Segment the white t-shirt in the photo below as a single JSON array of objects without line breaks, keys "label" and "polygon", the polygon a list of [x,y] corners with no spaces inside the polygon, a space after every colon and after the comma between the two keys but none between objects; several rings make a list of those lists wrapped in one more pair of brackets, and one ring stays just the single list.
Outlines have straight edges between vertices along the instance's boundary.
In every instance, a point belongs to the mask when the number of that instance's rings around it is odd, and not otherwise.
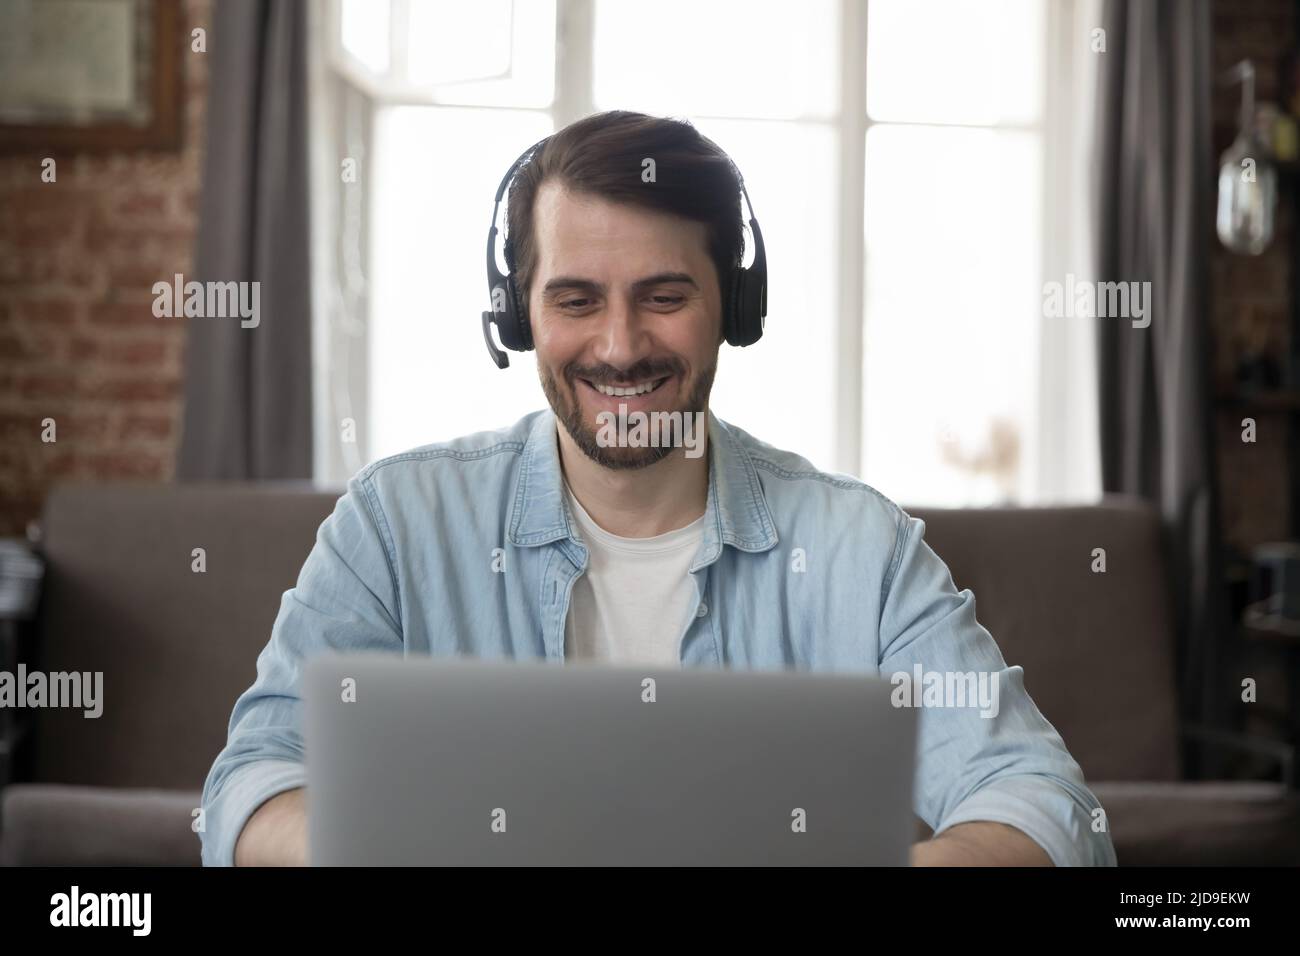
[{"label": "white t-shirt", "polygon": [[574,582],[566,623],[565,659],[669,667],[680,667],[679,641],[697,599],[695,584],[688,571],[701,543],[704,515],[682,528],[649,538],[628,538],[615,535],[599,527],[565,485],[566,496],[589,554],[587,571]]}]

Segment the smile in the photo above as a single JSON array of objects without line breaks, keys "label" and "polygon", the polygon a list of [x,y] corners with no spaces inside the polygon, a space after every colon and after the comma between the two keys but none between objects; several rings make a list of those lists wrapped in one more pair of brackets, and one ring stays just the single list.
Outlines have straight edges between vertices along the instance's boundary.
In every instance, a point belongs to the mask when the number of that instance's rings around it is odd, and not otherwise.
[{"label": "smile", "polygon": [[648,394],[655,391],[672,376],[666,376],[657,379],[649,380],[638,384],[627,386],[615,386],[591,383],[583,378],[583,382],[597,391],[607,396],[614,397],[630,397]]}]

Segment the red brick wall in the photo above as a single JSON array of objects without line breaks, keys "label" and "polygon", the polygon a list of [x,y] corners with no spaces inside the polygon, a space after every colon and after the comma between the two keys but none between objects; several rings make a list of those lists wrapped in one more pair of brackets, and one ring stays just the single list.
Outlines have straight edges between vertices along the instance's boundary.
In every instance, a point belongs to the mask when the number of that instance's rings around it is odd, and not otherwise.
[{"label": "red brick wall", "polygon": [[[50,484],[62,480],[165,479],[171,477],[180,424],[180,384],[184,335],[182,321],[152,316],[152,283],[189,271],[197,215],[208,54],[190,51],[189,31],[210,26],[209,0],[185,0],[183,7],[183,143],[179,152],[77,153],[50,149],[0,156],[0,414],[0,535],[19,534],[39,513]],[[41,162],[47,155],[57,162],[57,182],[43,183]],[[43,443],[41,421],[47,417],[56,421],[57,442]]]},{"label": "red brick wall", "polygon": [[[1236,362],[1249,338],[1257,335],[1269,342],[1270,351],[1282,359],[1288,348],[1296,238],[1292,203],[1300,180],[1281,183],[1275,239],[1268,250],[1257,258],[1230,253],[1215,238],[1212,264],[1214,295],[1212,306],[1214,375],[1220,392],[1232,389]],[[1259,543],[1288,538],[1288,504],[1287,420],[1286,413],[1223,403],[1217,413],[1218,455],[1224,530],[1227,543],[1243,551]],[[1257,103],[1280,101],[1279,67],[1282,57],[1296,46],[1295,0],[1215,0],[1213,16],[1215,71],[1220,75],[1242,59],[1251,58],[1257,70]],[[1241,88],[1236,86],[1215,88],[1213,117],[1215,160],[1237,135]],[[1257,442],[1243,443],[1241,422],[1246,416],[1256,419]]]}]

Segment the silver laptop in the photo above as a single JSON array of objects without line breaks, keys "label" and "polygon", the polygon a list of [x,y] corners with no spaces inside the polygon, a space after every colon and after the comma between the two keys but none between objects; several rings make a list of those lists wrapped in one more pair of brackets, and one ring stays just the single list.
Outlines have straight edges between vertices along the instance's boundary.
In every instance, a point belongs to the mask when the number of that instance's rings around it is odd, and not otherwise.
[{"label": "silver laptop", "polygon": [[914,828],[911,807],[916,728],[915,713],[890,705],[890,685],[880,678],[703,669],[662,670],[572,663],[508,662],[372,654],[320,656],[309,661],[305,672],[306,750],[311,863],[319,865],[906,865]]}]

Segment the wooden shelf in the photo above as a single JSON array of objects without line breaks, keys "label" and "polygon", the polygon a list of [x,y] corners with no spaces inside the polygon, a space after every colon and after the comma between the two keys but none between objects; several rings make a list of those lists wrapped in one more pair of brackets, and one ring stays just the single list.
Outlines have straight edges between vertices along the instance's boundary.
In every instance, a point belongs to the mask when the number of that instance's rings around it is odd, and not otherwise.
[{"label": "wooden shelf", "polygon": [[1300,412],[1300,389],[1270,389],[1253,392],[1243,392],[1235,390],[1221,390],[1216,393],[1216,402],[1222,406],[1246,408],[1266,412]]},{"label": "wooden shelf", "polygon": [[1270,601],[1262,601],[1247,607],[1241,622],[1243,635],[1251,639],[1290,645],[1300,645],[1300,622],[1285,618],[1279,613],[1280,605],[1269,606]]}]

